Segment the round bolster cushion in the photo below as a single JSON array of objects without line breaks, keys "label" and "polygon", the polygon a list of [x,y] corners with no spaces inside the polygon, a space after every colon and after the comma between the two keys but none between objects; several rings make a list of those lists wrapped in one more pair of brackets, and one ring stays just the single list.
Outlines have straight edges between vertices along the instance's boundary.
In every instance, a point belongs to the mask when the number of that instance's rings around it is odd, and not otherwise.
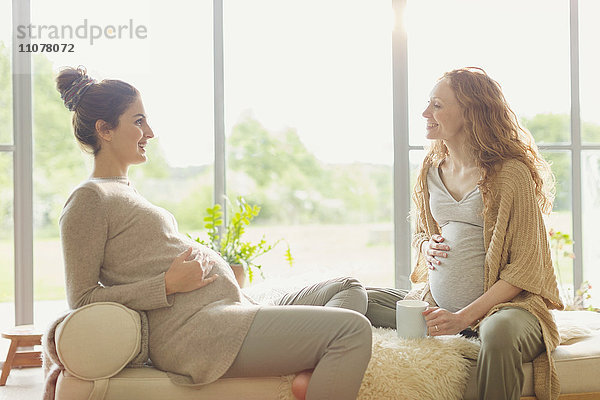
[{"label": "round bolster cushion", "polygon": [[70,314],[56,327],[55,340],[57,355],[67,371],[74,376],[84,380],[93,380],[109,378],[121,371],[140,351],[141,343],[141,326],[140,317],[138,313],[118,303],[106,302],[90,304],[75,310]]}]

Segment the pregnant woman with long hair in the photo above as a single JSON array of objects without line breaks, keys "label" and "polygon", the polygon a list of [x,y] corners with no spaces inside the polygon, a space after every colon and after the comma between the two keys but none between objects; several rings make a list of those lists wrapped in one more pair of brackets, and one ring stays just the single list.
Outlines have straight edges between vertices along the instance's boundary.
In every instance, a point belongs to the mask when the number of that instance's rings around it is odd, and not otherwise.
[{"label": "pregnant woman with long hair", "polygon": [[[425,284],[405,296],[429,301],[430,307],[424,312],[430,336],[451,335],[480,336],[481,347],[477,363],[477,380],[480,399],[520,399],[524,383],[522,363],[533,361],[535,394],[540,399],[557,399],[560,388],[551,353],[559,343],[558,331],[549,309],[562,309],[550,254],[548,238],[542,215],[551,211],[553,181],[548,164],[539,153],[530,133],[523,129],[505,99],[499,84],[478,68],[462,68],[445,73],[433,88],[423,116],[426,120],[426,138],[432,141],[419,173],[413,195],[416,208],[413,245],[418,251],[417,264],[411,276],[412,282]],[[380,309],[378,325],[396,327],[394,305],[404,294],[390,290],[370,293],[369,308],[376,306]]]}]

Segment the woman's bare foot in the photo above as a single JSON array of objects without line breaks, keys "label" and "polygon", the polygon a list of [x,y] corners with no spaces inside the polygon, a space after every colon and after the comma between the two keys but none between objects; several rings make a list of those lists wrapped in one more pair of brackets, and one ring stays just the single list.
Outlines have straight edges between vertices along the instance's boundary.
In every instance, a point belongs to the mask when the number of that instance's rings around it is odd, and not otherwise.
[{"label": "woman's bare foot", "polygon": [[313,371],[312,369],[308,370],[305,370],[298,373],[295,377],[292,382],[292,392],[296,399],[301,400],[305,400],[307,390]]}]

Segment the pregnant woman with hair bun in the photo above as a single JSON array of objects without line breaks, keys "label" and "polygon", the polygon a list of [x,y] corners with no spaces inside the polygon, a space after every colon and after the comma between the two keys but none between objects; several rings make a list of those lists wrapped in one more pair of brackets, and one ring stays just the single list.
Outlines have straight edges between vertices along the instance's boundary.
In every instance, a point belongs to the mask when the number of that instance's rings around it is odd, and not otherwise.
[{"label": "pregnant woman with hair bun", "polygon": [[177,223],[171,213],[150,203],[135,188],[128,176],[129,167],[147,161],[147,144],[154,137],[140,93],[128,83],[118,80],[94,81],[83,68],[65,68],[57,76],[57,87],[66,106],[73,114],[73,131],[80,145],[94,156],[91,177],[73,190],[65,205],[60,218],[61,240],[64,254],[67,297],[71,309],[95,302],[116,302],[147,313],[149,324],[149,354],[154,366],[180,376],[175,383],[208,384],[222,377],[277,376],[302,372],[294,382],[294,392],[300,399],[355,399],[371,354],[371,325],[364,315],[367,310],[367,293],[361,283],[352,278],[341,278],[319,283],[282,297],[273,305],[259,305],[241,291],[228,264],[215,252],[179,233]]}]

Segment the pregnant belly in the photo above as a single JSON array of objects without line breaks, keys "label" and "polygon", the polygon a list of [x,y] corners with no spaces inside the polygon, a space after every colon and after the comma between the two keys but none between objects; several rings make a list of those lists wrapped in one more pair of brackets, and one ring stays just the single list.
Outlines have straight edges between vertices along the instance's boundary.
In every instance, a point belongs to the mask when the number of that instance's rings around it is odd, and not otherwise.
[{"label": "pregnant belly", "polygon": [[483,228],[469,224],[457,222],[451,222],[442,227],[442,234],[444,238],[444,243],[450,246],[447,258],[440,257],[441,265],[435,265],[435,270],[429,270],[429,279],[432,296],[439,306],[453,312],[460,310],[478,298],[483,292],[485,252],[483,237]]}]

